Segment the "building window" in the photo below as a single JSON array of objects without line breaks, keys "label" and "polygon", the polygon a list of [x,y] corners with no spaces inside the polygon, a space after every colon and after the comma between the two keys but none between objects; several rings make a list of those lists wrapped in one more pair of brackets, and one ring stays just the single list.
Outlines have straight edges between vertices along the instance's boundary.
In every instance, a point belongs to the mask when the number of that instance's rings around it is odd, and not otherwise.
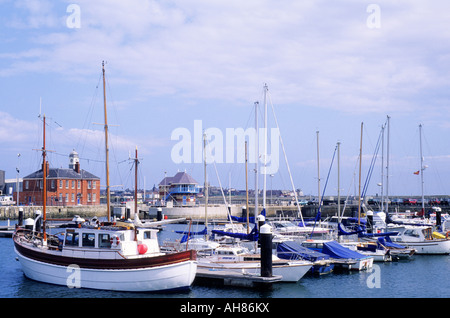
[{"label": "building window", "polygon": [[71,195],[71,202],[75,202],[75,196],[73,192]]},{"label": "building window", "polygon": [[65,196],[65,201],[66,203],[69,202],[69,195],[67,192]]},{"label": "building window", "polygon": [[75,180],[72,180],[72,189],[75,189]]},{"label": "building window", "polygon": [[61,192],[59,195],[59,201],[61,205],[63,202],[63,196]]},{"label": "building window", "polygon": [[96,181],[93,181],[93,189],[96,189]]},{"label": "building window", "polygon": [[96,193],[93,193],[92,196],[92,202],[96,202]]},{"label": "building window", "polygon": [[54,189],[55,187],[55,180],[51,180],[51,188]]},{"label": "building window", "polygon": [[66,189],[69,189],[69,180],[66,180]]},{"label": "building window", "polygon": [[59,182],[59,188],[62,189],[63,187],[63,182],[61,179]]},{"label": "building window", "polygon": [[88,202],[91,202],[91,193],[88,193]]},{"label": "building window", "polygon": [[91,189],[92,185],[92,181],[89,180],[88,183],[88,189]]},{"label": "building window", "polygon": [[81,189],[81,182],[79,179],[77,182],[77,188],[80,189]]},{"label": "building window", "polygon": [[27,179],[25,182],[25,189],[28,190],[29,188],[29,182]]}]

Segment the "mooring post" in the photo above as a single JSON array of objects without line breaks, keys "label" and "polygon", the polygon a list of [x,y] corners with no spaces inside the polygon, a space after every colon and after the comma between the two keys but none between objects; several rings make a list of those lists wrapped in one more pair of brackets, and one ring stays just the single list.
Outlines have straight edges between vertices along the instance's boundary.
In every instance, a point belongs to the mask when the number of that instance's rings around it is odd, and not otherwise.
[{"label": "mooring post", "polygon": [[272,229],[270,225],[265,224],[260,227],[260,232],[261,254],[261,277],[272,277]]}]

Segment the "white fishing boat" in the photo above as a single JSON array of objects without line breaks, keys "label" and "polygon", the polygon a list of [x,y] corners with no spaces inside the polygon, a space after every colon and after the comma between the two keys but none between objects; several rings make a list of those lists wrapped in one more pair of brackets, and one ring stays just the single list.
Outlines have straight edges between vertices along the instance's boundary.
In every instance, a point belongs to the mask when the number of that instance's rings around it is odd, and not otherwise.
[{"label": "white fishing boat", "polygon": [[[26,277],[36,281],[72,287],[119,291],[129,291],[140,292],[177,290],[189,288],[193,282],[197,268],[195,251],[188,251],[177,253],[167,254],[160,252],[157,236],[157,230],[146,228],[135,227],[132,223],[119,222],[115,224],[101,225],[84,224],[76,228],[67,228],[61,235],[57,236],[35,231],[28,228],[17,228],[13,236],[15,249],[23,271]],[[39,222],[41,215],[33,223]]]},{"label": "white fishing boat", "polygon": [[[177,253],[164,254],[160,251],[157,235],[157,231],[146,227],[141,227],[129,222],[79,223],[77,227],[67,228],[61,236],[50,235],[47,231],[46,218],[47,184],[47,168],[45,139],[45,116],[43,116],[42,179],[43,189],[42,193],[43,201],[43,211],[33,220],[27,220],[25,227],[17,227],[13,235],[14,247],[23,270],[25,276],[36,281],[66,286],[107,290],[128,291],[163,291],[183,289],[189,288],[194,280],[197,268],[196,252],[191,250]],[[108,157],[106,102],[105,97],[105,134],[107,189],[107,204],[108,220],[110,220],[110,205]],[[105,72],[103,64],[103,83],[105,83]]]},{"label": "white fishing boat", "polygon": [[[247,249],[240,246],[228,246],[224,245],[217,248],[211,256],[198,258],[198,268],[216,271],[234,271],[250,275],[259,276],[261,271],[261,255],[258,253],[252,253]],[[273,275],[278,275],[282,276],[281,282],[297,282],[309,271],[313,264],[312,262],[301,260],[297,260],[293,261],[280,259],[276,255],[272,255],[272,269]]]}]

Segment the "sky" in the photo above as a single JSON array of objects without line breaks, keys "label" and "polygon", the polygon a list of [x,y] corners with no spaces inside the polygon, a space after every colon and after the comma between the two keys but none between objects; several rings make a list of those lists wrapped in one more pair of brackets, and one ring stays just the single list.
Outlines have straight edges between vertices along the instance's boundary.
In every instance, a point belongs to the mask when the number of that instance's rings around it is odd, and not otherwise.
[{"label": "sky", "polygon": [[[196,0],[170,1],[133,0],[127,1],[94,1],[0,0],[0,169],[6,171],[6,178],[23,177],[40,168],[42,141],[42,117],[46,117],[46,146],[51,167],[68,168],[68,154],[75,149],[80,155],[81,167],[105,180],[102,62],[105,61],[106,85],[110,147],[111,185],[116,189],[134,188],[133,156],[137,146],[139,162],[139,187],[151,188],[164,178],[185,170],[200,183],[204,183],[204,167],[201,154],[202,132],[207,134],[212,158],[207,165],[208,180],[212,185],[245,189],[245,164],[237,159],[244,146],[227,144],[227,131],[254,129],[256,116],[260,127],[264,127],[264,111],[267,104],[268,154],[279,161],[279,167],[266,176],[266,189],[301,189],[305,195],[317,195],[319,173],[321,193],[336,196],[338,187],[342,195],[358,193],[359,183],[359,156],[361,144],[361,184],[365,183],[369,171],[373,170],[368,184],[367,195],[381,195],[381,183],[389,195],[421,196],[421,176],[413,173],[421,169],[420,140],[422,135],[424,195],[450,195],[450,3],[446,0],[348,1]],[[254,157],[256,152],[249,139],[248,186],[255,189]],[[380,135],[389,115],[389,138],[385,127],[383,150],[376,151]],[[335,151],[338,141],[340,146],[338,167]],[[265,158],[260,138],[259,159]],[[263,188],[263,175],[259,175],[259,189]],[[277,127],[281,139],[271,132]],[[375,153],[376,161],[372,169],[371,162]],[[260,103],[255,117],[255,102]]]}]

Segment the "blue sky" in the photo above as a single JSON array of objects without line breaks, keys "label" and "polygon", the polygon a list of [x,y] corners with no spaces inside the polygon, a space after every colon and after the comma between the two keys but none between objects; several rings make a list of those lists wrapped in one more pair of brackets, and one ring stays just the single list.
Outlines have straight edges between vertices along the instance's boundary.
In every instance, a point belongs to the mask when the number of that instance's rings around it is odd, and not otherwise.
[{"label": "blue sky", "polygon": [[[352,182],[359,152],[360,128],[363,121],[363,177],[364,181],[383,124],[391,117],[390,142],[389,192],[393,195],[420,195],[420,178],[412,173],[420,169],[419,140],[419,124],[423,124],[423,153],[425,161],[425,194],[449,194],[450,154],[449,70],[450,66],[450,3],[446,1],[311,1],[117,1],[64,1],[0,0],[0,169],[5,170],[7,178],[15,178],[17,165],[22,176],[37,170],[40,164],[40,155],[36,150],[42,143],[40,113],[45,114],[48,122],[47,148],[55,152],[48,155],[52,167],[67,167],[69,153],[74,149],[80,153],[82,167],[104,179],[102,126],[93,123],[103,123],[103,97],[101,81],[101,62],[106,60],[108,113],[111,137],[111,177],[113,185],[126,188],[134,184],[129,158],[137,145],[141,159],[140,186],[151,187],[167,175],[185,170],[203,184],[203,165],[199,163],[174,163],[171,152],[177,141],[171,139],[172,131],[181,127],[193,132],[194,120],[201,120],[204,128],[216,128],[225,134],[227,128],[248,128],[254,126],[254,101],[263,102],[263,85],[267,82],[271,103],[275,110],[295,186],[308,194],[317,195],[317,170],[316,131],[319,131],[321,183],[323,188],[336,144],[341,141],[341,193],[356,192]],[[216,163],[223,187],[245,188],[245,165]],[[291,189],[289,177],[282,156],[279,171],[267,180],[267,187]],[[381,170],[379,157],[367,192],[378,193]],[[337,194],[336,160],[331,172],[326,194]],[[212,184],[219,185],[213,165],[208,165],[208,173]],[[249,186],[254,187],[254,174],[249,170]]]}]

